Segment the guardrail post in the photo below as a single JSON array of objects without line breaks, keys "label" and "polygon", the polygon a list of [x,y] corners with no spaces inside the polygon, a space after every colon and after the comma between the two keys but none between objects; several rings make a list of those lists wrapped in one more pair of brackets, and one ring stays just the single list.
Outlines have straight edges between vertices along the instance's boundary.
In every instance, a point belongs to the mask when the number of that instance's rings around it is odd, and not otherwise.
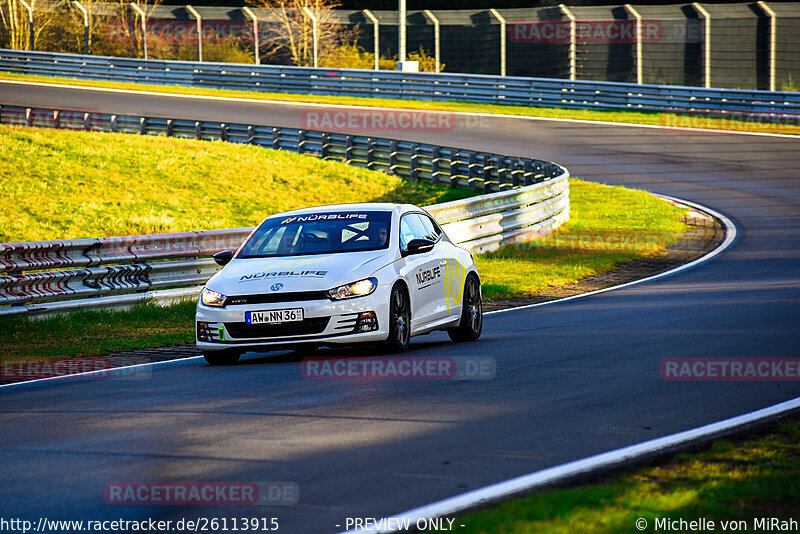
[{"label": "guardrail post", "polygon": [[[522,160],[518,160],[514,162],[513,169],[511,173],[511,184],[506,184],[513,188],[519,187],[521,183],[524,179],[524,165]],[[502,183],[501,188],[502,190]]]},{"label": "guardrail post", "polygon": [[523,163],[523,171],[524,169],[523,177],[525,186],[531,185],[534,181],[535,174],[533,162],[529,159],[525,159]]},{"label": "guardrail post", "polygon": [[54,129],[60,129],[60,110],[54,110],[53,113],[53,125]]},{"label": "guardrail post", "polygon": [[352,164],[353,158],[353,148],[354,150],[353,136],[346,136],[345,149],[345,156],[344,163],[348,164]]},{"label": "guardrail post", "polygon": [[25,0],[20,0],[20,2],[25,8],[28,12],[29,32],[29,47],[31,51],[34,51],[35,37],[34,18],[33,11],[33,7]]},{"label": "guardrail post", "polygon": [[467,169],[468,171],[467,175],[468,179],[468,184],[469,188],[475,188],[475,182],[477,182],[477,177],[476,168],[478,165],[476,159],[476,154],[473,152],[469,152],[468,158]]},{"label": "guardrail post", "polygon": [[139,130],[139,134],[141,135],[145,135],[146,133],[146,118],[144,117],[140,117]]},{"label": "guardrail post", "polygon": [[195,123],[195,135],[196,139],[202,139],[202,129],[201,122],[197,121]]},{"label": "guardrail post", "polygon": [[769,49],[769,90],[775,92],[776,61],[777,27],[777,13],[773,10],[763,1],[759,0],[757,3],[760,8],[767,14],[770,19],[770,36],[769,40],[770,44]]},{"label": "guardrail post", "polygon": [[195,17],[198,36],[198,61],[203,63],[202,44],[202,19],[200,15],[193,6],[189,5],[185,5],[186,9]]},{"label": "guardrail post", "polygon": [[458,177],[460,173],[460,168],[463,164],[463,162],[461,154],[448,149],[444,149],[450,151],[449,165],[450,169],[449,184],[450,187],[458,187]]},{"label": "guardrail post", "polygon": [[255,130],[254,126],[250,125],[248,125],[248,131],[247,144],[254,144],[255,140]]},{"label": "guardrail post", "polygon": [[257,17],[250,7],[245,6],[242,9],[245,14],[252,19],[253,23],[254,47],[254,64],[260,64],[260,53],[259,49],[260,45],[258,22]]},{"label": "guardrail post", "polygon": [[118,132],[118,119],[117,115],[111,115],[110,118],[110,128],[112,133],[114,133]]},{"label": "guardrail post", "polygon": [[707,89],[711,87],[711,18],[709,12],[702,7],[697,1],[691,4],[704,19],[705,24],[704,55],[704,85]]},{"label": "guardrail post", "polygon": [[166,125],[166,132],[165,132],[167,137],[171,137],[173,134],[174,122],[172,119],[168,119]]},{"label": "guardrail post", "polygon": [[298,134],[298,153],[302,155],[303,154],[304,154],[306,138],[306,131],[301,129]]},{"label": "guardrail post", "polygon": [[33,125],[33,121],[32,108],[26,108],[26,127],[32,127]]},{"label": "guardrail post", "polygon": [[500,22],[501,27],[500,36],[500,76],[506,76],[506,19],[502,17],[496,9],[492,8],[488,11]]},{"label": "guardrail post", "polygon": [[418,158],[420,157],[418,144],[414,144],[411,149],[410,156],[410,165],[409,180],[413,182],[417,181],[419,177],[419,165]]},{"label": "guardrail post", "polygon": [[330,146],[330,135],[327,133],[322,133],[321,138],[321,158],[324,160],[329,158]]},{"label": "guardrail post", "polygon": [[368,8],[361,11],[369,19],[373,26],[373,41],[374,63],[374,70],[380,70],[379,57],[380,53],[379,46],[379,21]]},{"label": "guardrail post", "polygon": [[137,3],[130,3],[131,7],[135,10],[141,19],[142,38],[143,52],[144,59],[147,60],[148,58],[147,35],[146,14]]},{"label": "guardrail post", "polygon": [[440,73],[440,23],[437,17],[435,17],[431,11],[426,9],[423,12],[426,17],[434,24],[434,48],[435,68],[435,72]]},{"label": "guardrail post", "polygon": [[566,15],[570,22],[570,34],[569,57],[569,79],[573,81],[576,80],[576,58],[577,54],[576,45],[576,18],[566,5],[560,3],[559,7],[562,13]]},{"label": "guardrail post", "polygon": [[397,154],[397,149],[398,141],[392,140],[390,143],[389,166],[389,173],[394,174],[398,174],[396,170],[398,165]]},{"label": "guardrail post", "polygon": [[432,151],[431,170],[431,176],[430,183],[433,185],[437,185],[440,172],[440,151],[439,147],[433,147]]},{"label": "guardrail post", "polygon": [[220,127],[220,140],[223,141],[227,141],[228,139],[228,128],[227,124],[221,122]]},{"label": "guardrail post", "polygon": [[624,8],[635,18],[636,60],[637,84],[643,84],[642,51],[643,44],[642,41],[642,17],[634,7],[629,4],[625,4]]},{"label": "guardrail post", "polygon": [[276,127],[272,129],[272,149],[277,150],[281,149],[280,148],[280,129]]},{"label": "guardrail post", "polygon": [[374,165],[375,157],[374,153],[376,144],[374,138],[368,138],[367,142],[366,161],[366,169],[372,169]]},{"label": "guardrail post", "polygon": [[88,113],[84,113],[84,116],[83,127],[85,131],[91,131],[91,122],[90,120],[91,114],[87,112]]}]

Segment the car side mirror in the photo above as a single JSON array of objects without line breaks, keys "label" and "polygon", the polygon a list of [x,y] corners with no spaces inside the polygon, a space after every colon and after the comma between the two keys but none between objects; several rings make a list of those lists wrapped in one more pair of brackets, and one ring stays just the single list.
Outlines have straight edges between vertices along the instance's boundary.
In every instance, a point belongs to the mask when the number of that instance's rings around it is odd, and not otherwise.
[{"label": "car side mirror", "polygon": [[231,250],[227,250],[216,253],[212,256],[214,260],[218,265],[223,266],[227,265],[231,261],[233,257],[234,252]]},{"label": "car side mirror", "polygon": [[425,253],[431,251],[435,245],[435,242],[427,239],[412,239],[407,245],[406,249],[403,253],[403,256]]}]

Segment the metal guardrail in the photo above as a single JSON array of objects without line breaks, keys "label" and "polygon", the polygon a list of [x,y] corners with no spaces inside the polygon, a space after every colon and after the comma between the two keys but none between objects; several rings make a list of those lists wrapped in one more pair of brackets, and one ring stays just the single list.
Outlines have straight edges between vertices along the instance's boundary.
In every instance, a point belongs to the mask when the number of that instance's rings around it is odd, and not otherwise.
[{"label": "metal guardrail", "polygon": [[[413,180],[424,180],[437,184],[484,189],[485,195],[427,207],[453,241],[477,253],[546,234],[569,218],[569,172],[558,164],[525,158],[395,140],[283,128],[103,114],[71,110],[35,109],[0,105],[0,124],[190,137],[246,143],[317,156],[367,168],[386,171]],[[46,315],[79,309],[124,308],[146,300],[170,302],[195,297],[201,285],[219,269],[208,256],[220,250],[237,248],[253,228],[243,228],[153,235],[0,244],[0,315]]]},{"label": "metal guardrail", "polygon": [[607,109],[693,113],[736,113],[772,116],[800,117],[800,93],[653,85],[462,74],[444,74],[365,70],[152,60],[0,49],[0,71],[37,75],[77,77],[87,79],[267,92],[468,102],[583,109]]}]

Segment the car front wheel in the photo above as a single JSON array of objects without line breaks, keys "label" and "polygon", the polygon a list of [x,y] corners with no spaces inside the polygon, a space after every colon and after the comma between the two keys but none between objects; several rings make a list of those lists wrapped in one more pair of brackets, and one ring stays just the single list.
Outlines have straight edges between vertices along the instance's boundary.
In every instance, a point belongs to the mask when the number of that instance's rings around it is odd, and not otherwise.
[{"label": "car front wheel", "polygon": [[472,341],[476,340],[480,337],[482,330],[482,304],[480,288],[480,284],[477,278],[474,274],[469,274],[465,282],[465,285],[462,306],[461,318],[458,327],[454,328],[448,329],[448,333],[451,340],[455,342]]},{"label": "car front wheel", "polygon": [[389,335],[386,341],[386,345],[389,351],[394,352],[404,352],[408,349],[410,341],[410,319],[411,319],[409,298],[407,292],[402,286],[398,284],[393,287],[390,298],[389,307]]}]

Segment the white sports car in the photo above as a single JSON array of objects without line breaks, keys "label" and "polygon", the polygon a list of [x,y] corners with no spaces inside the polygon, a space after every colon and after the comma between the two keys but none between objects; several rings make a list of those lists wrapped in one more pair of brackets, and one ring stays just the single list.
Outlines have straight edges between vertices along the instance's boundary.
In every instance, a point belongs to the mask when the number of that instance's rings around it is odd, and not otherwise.
[{"label": "white sports car", "polygon": [[196,311],[196,344],[210,364],[234,364],[243,352],[366,342],[384,342],[392,352],[406,351],[412,336],[446,329],[453,341],[478,340],[482,329],[481,283],[471,253],[451,243],[434,219],[421,208],[406,204],[363,203],[317,207],[277,214],[265,219],[249,236],[237,251],[221,251],[213,257],[224,268],[209,280],[201,292]]}]

